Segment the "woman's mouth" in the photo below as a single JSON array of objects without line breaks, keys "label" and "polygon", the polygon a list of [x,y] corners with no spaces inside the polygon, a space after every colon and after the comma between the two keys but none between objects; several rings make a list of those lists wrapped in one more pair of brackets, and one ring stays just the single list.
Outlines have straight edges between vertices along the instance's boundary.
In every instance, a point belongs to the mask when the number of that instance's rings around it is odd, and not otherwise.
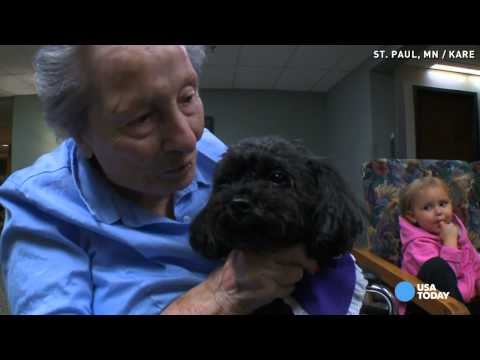
[{"label": "woman's mouth", "polygon": [[187,172],[193,167],[192,162],[189,162],[177,168],[169,169],[162,174],[168,177],[174,177],[182,175]]}]

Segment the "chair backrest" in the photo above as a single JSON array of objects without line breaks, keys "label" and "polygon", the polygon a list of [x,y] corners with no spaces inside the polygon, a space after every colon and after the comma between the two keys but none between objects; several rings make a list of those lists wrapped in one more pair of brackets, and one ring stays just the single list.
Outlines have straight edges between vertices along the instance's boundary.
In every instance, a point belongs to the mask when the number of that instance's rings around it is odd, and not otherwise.
[{"label": "chair backrest", "polygon": [[[480,194],[480,162],[476,168],[467,162],[454,160],[431,160],[401,159],[389,160],[383,159],[369,162],[363,165],[363,183],[365,200],[369,214],[369,227],[368,231],[369,247],[375,254],[399,266],[401,265],[401,247],[398,222],[400,214],[398,203],[399,190],[419,177],[430,175],[442,178],[449,185],[453,203],[454,211],[462,220],[469,231],[469,236],[476,247],[480,248],[479,236],[480,232],[480,205],[476,194]],[[479,178],[478,182],[474,182],[477,176]]]},{"label": "chair backrest", "polygon": [[473,185],[472,190],[470,194],[469,221],[468,225],[471,234],[470,238],[475,248],[480,252],[480,160],[475,162],[471,163],[471,168],[473,176]]}]

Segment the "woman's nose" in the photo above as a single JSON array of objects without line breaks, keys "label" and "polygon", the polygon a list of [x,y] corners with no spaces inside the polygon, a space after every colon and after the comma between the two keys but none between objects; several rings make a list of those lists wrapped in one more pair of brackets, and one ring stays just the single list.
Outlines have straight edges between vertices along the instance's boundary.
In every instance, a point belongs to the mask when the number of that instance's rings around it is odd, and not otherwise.
[{"label": "woman's nose", "polygon": [[190,153],[194,151],[196,147],[197,140],[198,140],[192,127],[188,120],[185,116],[177,114],[172,120],[166,130],[166,134],[162,134],[164,139],[163,148],[164,152],[175,152]]}]

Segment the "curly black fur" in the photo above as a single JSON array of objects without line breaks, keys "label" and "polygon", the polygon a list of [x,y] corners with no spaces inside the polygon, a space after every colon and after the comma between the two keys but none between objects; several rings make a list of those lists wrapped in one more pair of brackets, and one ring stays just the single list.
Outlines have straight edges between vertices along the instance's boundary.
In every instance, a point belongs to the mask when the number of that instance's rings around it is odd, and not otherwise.
[{"label": "curly black fur", "polygon": [[249,138],[229,149],[220,163],[215,175],[213,192],[207,205],[192,223],[190,240],[192,248],[208,258],[216,259],[225,258],[232,249],[239,249],[269,252],[303,243],[306,247],[307,255],[316,260],[320,265],[327,264],[329,260],[351,250],[355,239],[363,231],[365,213],[349,190],[345,182],[333,168],[315,156],[299,143],[291,142],[279,137]]}]

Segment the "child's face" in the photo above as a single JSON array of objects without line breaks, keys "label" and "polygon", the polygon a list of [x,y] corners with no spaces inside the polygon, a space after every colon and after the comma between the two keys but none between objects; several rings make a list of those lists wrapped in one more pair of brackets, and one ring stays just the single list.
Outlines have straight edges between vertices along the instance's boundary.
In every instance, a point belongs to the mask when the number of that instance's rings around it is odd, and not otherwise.
[{"label": "child's face", "polygon": [[430,186],[419,191],[415,198],[412,211],[409,211],[406,215],[408,220],[419,225],[420,227],[429,232],[438,235],[440,232],[440,222],[451,222],[453,215],[452,204],[448,194],[442,186]]}]

